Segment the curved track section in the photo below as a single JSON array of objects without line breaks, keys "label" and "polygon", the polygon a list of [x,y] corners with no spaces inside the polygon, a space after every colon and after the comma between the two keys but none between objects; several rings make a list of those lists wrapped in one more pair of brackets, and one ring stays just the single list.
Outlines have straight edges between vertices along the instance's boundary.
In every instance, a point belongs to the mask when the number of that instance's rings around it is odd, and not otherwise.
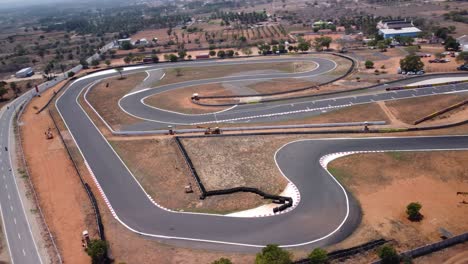
[{"label": "curved track section", "polygon": [[[158,206],[154,203],[79,104],[77,100],[81,91],[94,81],[113,75],[104,75],[80,79],[73,83],[57,101],[56,106],[82,154],[115,218],[132,231],[174,243],[198,247],[202,244],[210,248],[262,247],[267,244],[274,243],[287,247],[295,247],[308,245],[321,246],[337,242],[345,238],[356,228],[360,221],[360,210],[354,198],[320,165],[320,159],[324,156],[335,152],[410,150],[454,149],[468,149],[468,137],[463,136],[445,137],[381,138],[308,140],[290,143],[282,147],[275,156],[278,167],[285,177],[298,187],[302,200],[292,211],[274,216],[259,218],[242,218],[192,213],[184,213],[172,212]],[[141,68],[132,71],[148,70],[148,68]]]}]

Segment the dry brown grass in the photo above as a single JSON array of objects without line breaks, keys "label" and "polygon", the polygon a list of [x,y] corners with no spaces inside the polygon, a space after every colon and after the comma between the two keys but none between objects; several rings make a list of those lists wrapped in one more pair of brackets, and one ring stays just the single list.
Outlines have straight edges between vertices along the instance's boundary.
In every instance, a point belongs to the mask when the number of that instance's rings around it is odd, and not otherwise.
[{"label": "dry brown grass", "polygon": [[[237,65],[210,66],[202,67],[184,67],[167,69],[165,78],[157,82],[154,86],[187,81],[202,79],[216,78],[243,73],[248,74],[249,71],[273,70],[290,73],[295,72],[307,71],[316,67],[316,64],[311,62],[278,62],[276,63],[256,63]],[[255,61],[254,59],[245,61]],[[298,67],[294,65],[301,65]]]},{"label": "dry brown grass", "polygon": [[[457,196],[455,192],[468,190],[468,172],[465,165],[468,161],[467,151],[447,151],[445,152],[401,152],[370,154],[358,154],[338,159],[329,164],[329,170],[353,193],[360,203],[364,214],[362,223],[358,230],[348,239],[346,243],[355,243],[360,240],[366,240],[382,237],[397,240],[399,250],[404,250],[440,240],[439,228],[443,227],[455,234],[466,232],[468,224],[465,220],[468,210],[468,206],[461,204],[463,197]],[[412,222],[406,219],[405,208],[411,202],[419,202],[423,205],[422,212],[424,219],[420,222]]]},{"label": "dry brown grass", "polygon": [[[158,138],[160,139],[136,140],[114,140],[110,142],[119,155],[120,155],[132,172],[148,193],[158,204],[170,209],[180,211],[187,211],[211,213],[219,213],[223,214],[252,208],[262,204],[266,201],[256,195],[247,193],[239,193],[230,195],[209,197],[204,200],[199,200],[200,194],[198,187],[173,139],[169,138]],[[189,183],[193,186],[194,193],[188,194],[184,193],[184,187]],[[220,175],[212,175],[217,177]]]},{"label": "dry brown grass", "polygon": [[306,88],[318,85],[318,83],[300,79],[296,79],[290,78],[292,79],[279,79],[268,81],[256,83],[248,86],[250,88],[260,93],[269,93],[289,91],[302,88]]},{"label": "dry brown grass", "polygon": [[[462,94],[450,94],[448,95],[438,95],[421,97],[390,101],[385,102],[388,108],[395,117],[408,124],[412,124],[416,120],[452,105],[460,102],[467,99],[468,95]],[[443,118],[447,121],[447,115]]]},{"label": "dry brown grass", "polygon": [[[132,124],[137,122],[140,120],[124,113],[118,106],[118,101],[126,94],[142,82],[146,75],[145,73],[138,73],[126,76],[126,78],[121,80],[117,77],[105,80],[99,83],[90,90],[87,96],[89,102],[104,119],[111,126],[115,129],[117,129],[124,124]],[[108,82],[109,87],[106,86]]]}]

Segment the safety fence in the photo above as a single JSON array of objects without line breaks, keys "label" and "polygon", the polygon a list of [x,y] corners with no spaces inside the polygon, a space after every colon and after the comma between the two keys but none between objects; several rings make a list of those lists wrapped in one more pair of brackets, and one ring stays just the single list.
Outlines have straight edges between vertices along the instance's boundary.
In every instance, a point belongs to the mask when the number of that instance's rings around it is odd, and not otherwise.
[{"label": "safety fence", "polygon": [[266,193],[256,188],[250,187],[238,187],[226,189],[218,190],[213,190],[207,191],[196,170],[186,150],[181,142],[179,137],[174,137],[174,138],[177,145],[182,154],[182,155],[197,183],[200,190],[200,199],[204,199],[209,196],[224,195],[231,194],[241,192],[247,192],[256,194],[263,197],[265,199],[271,199],[273,203],[277,204],[281,204],[280,206],[273,208],[273,213],[281,212],[285,210],[293,205],[293,198],[289,197],[274,195]]},{"label": "safety fence", "polygon": [[[430,254],[444,249],[464,242],[468,241],[468,233],[465,233],[460,235],[437,242],[413,249],[400,254],[401,259],[402,258],[415,258]],[[378,261],[373,262],[373,264],[378,264],[382,263],[380,260]]]},{"label": "safety fence", "polygon": [[[383,239],[379,239],[377,240],[371,241],[357,246],[345,249],[333,251],[327,254],[329,261],[336,260],[342,260],[346,258],[348,258],[354,255],[366,252],[382,245],[390,241]],[[295,260],[294,264],[307,264],[311,263],[309,259],[304,259],[296,261]]]},{"label": "safety fence", "polygon": [[468,100],[464,100],[464,101],[458,103],[450,106],[439,111],[433,113],[417,120],[414,123],[414,125],[416,125],[433,118],[441,115],[445,113],[460,107],[466,104],[468,104]]},{"label": "safety fence", "polygon": [[93,207],[96,219],[96,221],[98,228],[98,232],[101,240],[105,241],[104,227],[102,223],[102,220],[98,204],[94,195],[91,189],[87,183],[85,181],[82,175],[81,174],[77,164],[71,153],[70,149],[66,143],[58,125],[50,110],[49,109],[49,114],[53,122],[59,136],[75,169],[82,185],[86,192],[91,203]]}]

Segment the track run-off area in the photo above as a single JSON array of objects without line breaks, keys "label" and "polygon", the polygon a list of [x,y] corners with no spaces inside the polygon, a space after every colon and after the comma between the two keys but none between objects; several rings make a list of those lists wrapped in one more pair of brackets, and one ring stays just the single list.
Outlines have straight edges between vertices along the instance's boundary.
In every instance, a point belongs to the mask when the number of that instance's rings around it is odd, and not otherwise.
[{"label": "track run-off area", "polygon": [[[295,141],[282,146],[276,153],[274,158],[281,173],[296,187],[300,194],[300,201],[295,201],[291,210],[268,217],[239,217],[172,211],[158,205],[148,195],[79,103],[79,96],[101,80],[120,75],[114,70],[106,70],[75,80],[56,101],[56,106],[114,217],[123,225],[134,232],[184,246],[203,246],[209,248],[236,249],[249,247],[258,248],[272,243],[287,247],[309,246],[313,247],[329,245],[342,240],[351,234],[360,223],[361,213],[358,203],[348,191],[327,171],[326,166],[329,161],[343,153],[393,151],[468,150],[468,136],[401,137],[317,139]],[[163,92],[196,85],[247,80],[269,80],[283,78],[312,78],[331,71],[337,66],[333,60],[310,56],[310,58],[292,58],[257,59],[254,63],[283,62],[305,60],[313,62],[318,66],[309,71],[298,73],[280,73],[256,75],[243,75],[190,81],[146,88],[126,95],[118,102],[122,111],[141,120],[138,124],[124,127],[129,132],[154,131],[163,129],[170,125],[193,125],[228,122],[233,123],[242,123],[248,120],[263,121],[279,121],[316,115],[325,109],[341,108],[357,104],[449,93],[468,91],[468,85],[462,84],[386,92],[385,84],[361,92],[343,93],[331,96],[298,98],[276,102],[241,105],[214,114],[190,115],[147,106],[143,102],[146,97]],[[186,62],[129,67],[124,70],[124,74],[143,72],[154,72],[176,67],[200,67],[225,65],[253,63],[249,61],[224,61]]]}]

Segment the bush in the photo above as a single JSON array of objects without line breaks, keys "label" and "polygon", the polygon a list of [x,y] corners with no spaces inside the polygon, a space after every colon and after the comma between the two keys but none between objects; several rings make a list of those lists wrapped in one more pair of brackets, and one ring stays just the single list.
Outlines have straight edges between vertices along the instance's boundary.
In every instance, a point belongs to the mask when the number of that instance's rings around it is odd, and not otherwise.
[{"label": "bush", "polygon": [[209,51],[209,56],[215,56],[216,55],[216,51],[212,50]]},{"label": "bush", "polygon": [[291,253],[278,247],[278,245],[276,245],[270,244],[263,248],[261,252],[256,255],[255,264],[290,264],[292,263],[291,258]]},{"label": "bush", "polygon": [[74,76],[76,74],[72,71],[69,71],[67,75],[68,75],[68,78],[70,78]]},{"label": "bush", "polygon": [[406,212],[410,221],[420,221],[422,218],[423,217],[420,211],[422,207],[421,203],[413,202],[409,204],[408,203],[406,210]]},{"label": "bush", "polygon": [[382,264],[398,264],[400,263],[400,259],[398,254],[394,248],[390,245],[385,245],[379,248],[377,253],[380,259]]},{"label": "bush", "polygon": [[315,248],[309,255],[308,257],[311,264],[323,264],[328,263],[328,255],[327,251],[320,248]]},{"label": "bush", "polygon": [[374,67],[374,63],[372,61],[368,60],[367,61],[366,59],[365,64],[366,69],[370,69]]},{"label": "bush", "polygon": [[92,261],[93,264],[97,264],[106,263],[107,261],[107,245],[106,241],[104,241],[96,239],[97,240],[91,240],[88,245],[88,247],[86,250],[87,254],[91,257]]},{"label": "bush", "polygon": [[226,258],[221,258],[217,260],[213,262],[211,263],[213,264],[232,264],[232,261]]}]

